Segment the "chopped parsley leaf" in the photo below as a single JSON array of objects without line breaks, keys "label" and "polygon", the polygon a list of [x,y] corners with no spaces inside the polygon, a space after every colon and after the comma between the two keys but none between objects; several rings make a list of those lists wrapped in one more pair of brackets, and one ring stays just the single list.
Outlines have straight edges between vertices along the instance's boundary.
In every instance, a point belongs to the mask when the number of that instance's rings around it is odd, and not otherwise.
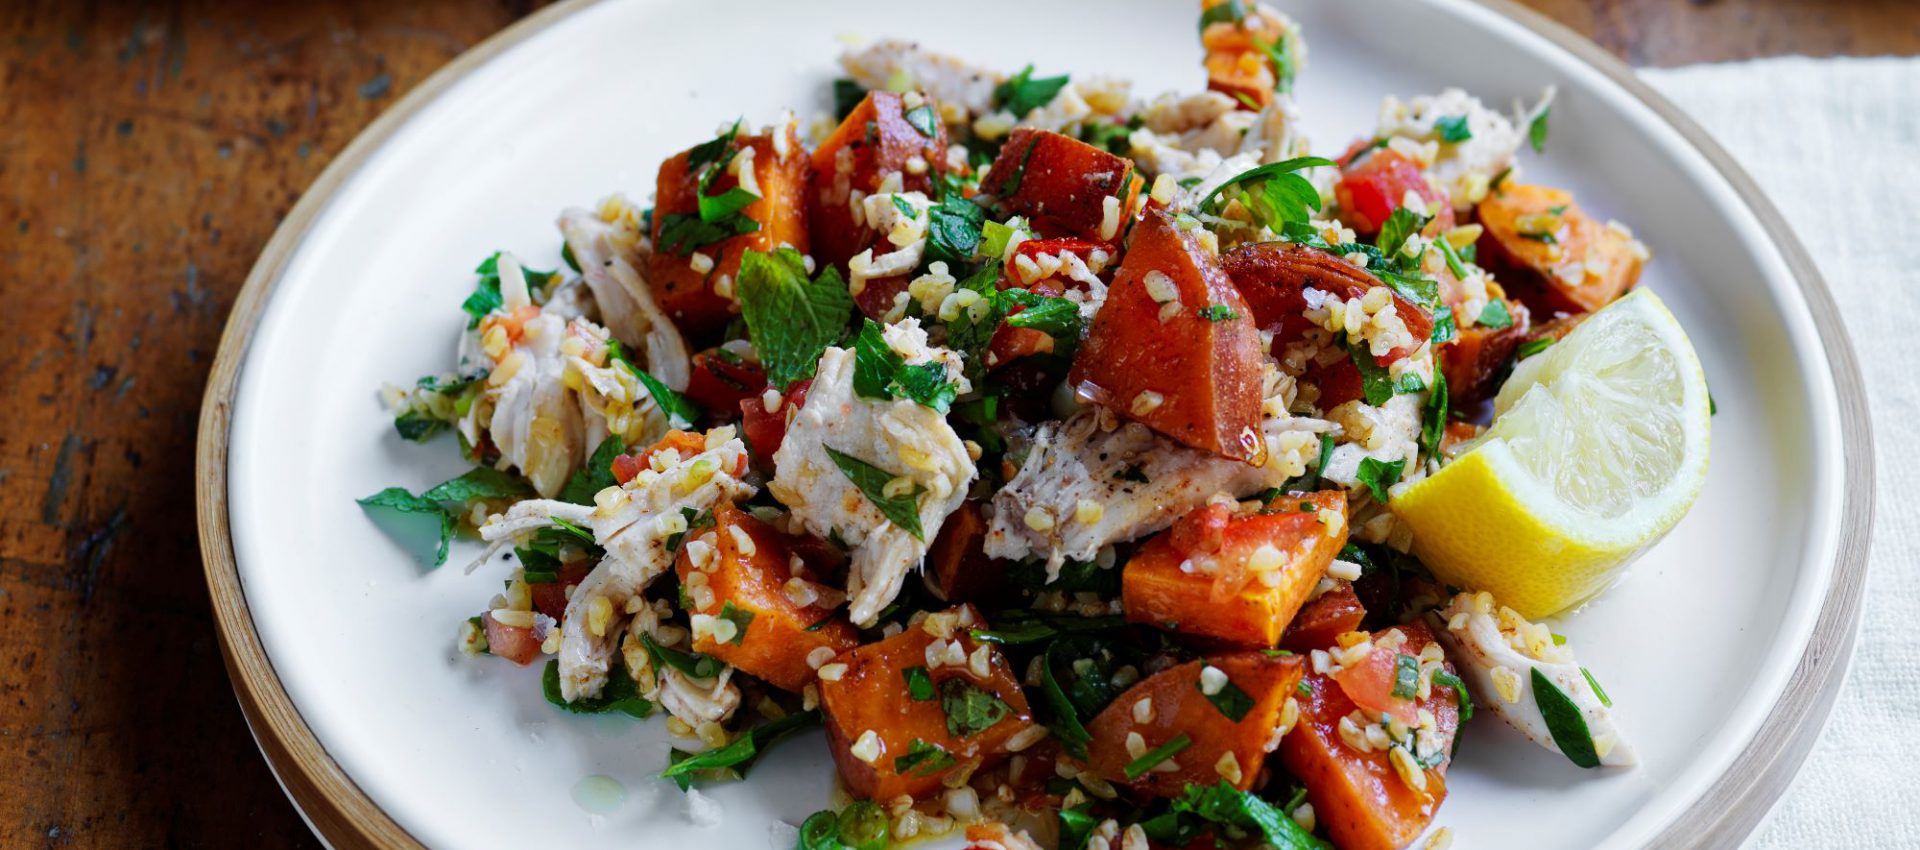
[{"label": "chopped parsley leaf", "polygon": [[1435,128],[1441,140],[1450,143],[1462,142],[1472,138],[1472,132],[1469,126],[1468,116],[1464,114],[1439,118],[1435,123]]},{"label": "chopped parsley leaf", "polygon": [[946,717],[948,733],[955,738],[972,736],[994,726],[1011,713],[1011,708],[997,696],[980,688],[961,678],[950,678],[939,685],[942,707]]},{"label": "chopped parsley leaf", "polygon": [[1047,105],[1067,84],[1070,78],[1066,75],[1037,79],[1033,78],[1034,66],[1028,63],[1022,70],[995,87],[993,94],[994,102],[1012,114],[1017,119],[1022,118],[1034,109]]},{"label": "chopped parsley leaf", "polygon": [[925,540],[919,514],[919,498],[926,490],[916,483],[910,493],[903,496],[891,497],[886,495],[885,488],[896,476],[857,458],[825,446],[825,450],[836,465],[889,521],[919,540]]},{"label": "chopped parsley leaf", "polygon": [[1513,318],[1505,302],[1499,299],[1491,299],[1486,305],[1477,318],[1477,323],[1490,329],[1501,329],[1509,327],[1513,324]]},{"label": "chopped parsley leaf", "polygon": [[1240,318],[1240,314],[1227,305],[1221,304],[1214,304],[1201,308],[1197,311],[1201,318],[1211,321],[1230,321]]},{"label": "chopped parsley leaf", "polygon": [[1388,488],[1400,480],[1406,464],[1405,458],[1388,463],[1369,456],[1361,460],[1356,475],[1357,480],[1369,489],[1377,502],[1383,505],[1389,502]]}]

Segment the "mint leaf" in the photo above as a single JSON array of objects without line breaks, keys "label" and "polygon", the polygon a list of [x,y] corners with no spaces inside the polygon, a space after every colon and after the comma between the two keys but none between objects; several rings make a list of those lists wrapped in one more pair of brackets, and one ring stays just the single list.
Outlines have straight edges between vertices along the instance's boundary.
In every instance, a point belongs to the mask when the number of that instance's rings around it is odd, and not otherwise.
[{"label": "mint leaf", "polygon": [[1450,143],[1456,143],[1472,139],[1472,134],[1468,120],[1468,115],[1463,115],[1443,117],[1436,120],[1435,128],[1441,140]]},{"label": "mint leaf", "polygon": [[1427,219],[1402,206],[1396,208],[1382,225],[1376,241],[1376,245],[1389,262],[1397,266],[1401,261],[1401,254],[1408,238],[1422,230],[1427,223]]},{"label": "mint leaf", "polygon": [[414,495],[403,488],[391,487],[357,501],[371,520],[411,554],[422,566],[437,567],[445,562],[454,528],[454,517],[436,501]]},{"label": "mint leaf", "polygon": [[1312,211],[1319,211],[1322,205],[1318,189],[1296,172],[1301,169],[1335,165],[1332,161],[1318,157],[1300,157],[1281,162],[1262,165],[1241,173],[1217,187],[1204,198],[1197,208],[1204,213],[1218,213],[1216,203],[1230,187],[1237,191],[1231,197],[1237,197],[1254,212],[1257,221],[1277,230],[1285,223],[1304,223],[1310,220]]},{"label": "mint leaf", "polygon": [[1070,79],[1067,75],[1036,79],[1032,77],[1034,66],[1028,63],[1022,70],[998,85],[993,92],[994,102],[1014,115],[1018,120],[1034,109],[1047,105],[1066,86]]},{"label": "mint leaf", "polygon": [[885,496],[884,488],[895,476],[868,463],[829,447],[824,447],[833,462],[887,519],[917,539],[924,539],[919,513],[919,498],[926,491],[916,484],[911,493],[900,497]]},{"label": "mint leaf", "polygon": [[609,338],[608,342],[610,357],[635,376],[668,419],[671,427],[678,429],[689,429],[701,415],[700,409],[684,396],[668,387],[662,382],[637,366],[628,358],[618,340]]},{"label": "mint leaf", "polygon": [[1376,407],[1386,404],[1396,392],[1396,384],[1390,376],[1388,368],[1380,365],[1376,359],[1370,352],[1369,345],[1364,341],[1349,340],[1348,345],[1351,360],[1360,372],[1364,398],[1367,404]]},{"label": "mint leaf", "polygon": [[574,473],[557,496],[558,500],[581,505],[592,505],[598,492],[617,483],[610,469],[614,459],[627,450],[623,440],[619,435],[609,435],[595,450],[582,468]]},{"label": "mint leaf", "polygon": [[824,349],[841,339],[856,305],[838,272],[829,267],[810,283],[799,251],[785,246],[771,253],[748,251],[743,255],[736,284],[742,316],[747,325],[749,337],[772,383],[783,391],[797,381],[813,376]]},{"label": "mint leaf", "polygon": [[1531,681],[1534,698],[1556,746],[1573,763],[1583,768],[1599,767],[1600,760],[1583,714],[1577,703],[1535,666],[1531,671]]},{"label": "mint leaf", "polygon": [[952,196],[930,208],[925,257],[926,262],[946,262],[951,271],[957,271],[972,258],[980,244],[985,223],[984,209],[972,201],[958,196]]},{"label": "mint leaf", "polygon": [[534,494],[533,488],[518,476],[490,467],[482,466],[435,486],[422,494],[420,498],[427,501],[463,503],[475,499],[492,499],[526,497]]},{"label": "mint leaf", "polygon": [[992,727],[1011,713],[1011,708],[995,695],[980,688],[961,678],[949,678],[939,685],[942,708],[945,713],[949,735],[955,738],[972,736]]},{"label": "mint leaf", "polygon": [[1450,403],[1449,392],[1444,372],[1436,368],[1434,385],[1423,414],[1420,441],[1430,455],[1437,455],[1445,435]]},{"label": "mint leaf", "polygon": [[1389,503],[1388,488],[1400,480],[1406,463],[1404,459],[1387,463],[1371,457],[1361,459],[1356,475],[1357,480],[1371,491],[1376,501],[1383,505]]},{"label": "mint leaf", "polygon": [[1509,327],[1513,324],[1513,319],[1504,301],[1497,299],[1491,299],[1484,307],[1477,319],[1478,324],[1493,329],[1501,329]]},{"label": "mint leaf", "polygon": [[907,365],[902,356],[888,345],[879,324],[867,318],[855,340],[855,362],[853,384],[856,396],[878,399],[905,398],[945,414],[957,394],[957,387],[948,380],[946,365],[936,361]]}]

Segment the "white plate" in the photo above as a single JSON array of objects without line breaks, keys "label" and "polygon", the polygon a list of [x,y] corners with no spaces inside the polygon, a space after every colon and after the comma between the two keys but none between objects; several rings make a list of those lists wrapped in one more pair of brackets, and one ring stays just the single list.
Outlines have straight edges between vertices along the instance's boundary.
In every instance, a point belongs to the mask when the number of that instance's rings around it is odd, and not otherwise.
[{"label": "white plate", "polygon": [[[822,5],[752,0],[723,5],[612,0],[541,16],[402,106],[327,177],[249,283],[249,299],[267,299],[249,345],[244,324],[221,351],[237,367],[226,465],[232,546],[245,606],[226,626],[229,649],[251,643],[246,616],[298,716],[272,734],[299,737],[301,719],[349,780],[403,831],[432,847],[765,847],[773,822],[794,823],[828,803],[832,766],[818,734],[781,744],[745,782],[704,787],[725,815],[719,826],[694,826],[677,789],[655,778],[670,746],[662,724],[563,716],[541,700],[537,669],[460,657],[454,629],[499,589],[500,568],[463,575],[472,545],[456,546],[447,568],[425,573],[367,521],[353,500],[392,484],[420,490],[464,470],[449,442],[420,446],[396,439],[375,389],[448,367],[475,263],[495,249],[513,249],[539,268],[559,265],[555,213],[615,191],[649,198],[656,164],[737,116],[768,123],[782,110],[825,111],[841,33],[908,36],[990,66],[1131,77],[1141,93],[1203,86],[1192,4],[1151,0],[1063,3],[976,2],[936,7],[869,0]],[[1298,88],[1317,153],[1337,152],[1372,128],[1379,99],[1460,85],[1498,106],[1558,85],[1546,158],[1522,153],[1527,180],[1571,187],[1588,210],[1630,223],[1656,253],[1646,275],[1691,333],[1718,401],[1710,479],[1696,510],[1617,587],[1585,611],[1556,625],[1605,684],[1644,763],[1631,771],[1580,771],[1484,715],[1469,725],[1439,818],[1473,848],[1638,846],[1661,834],[1727,774],[1788,687],[1834,581],[1847,522],[1842,473],[1866,451],[1854,421],[1843,426],[1834,375],[1853,379],[1842,340],[1831,363],[1802,288],[1824,295],[1732,184],[1648,103],[1529,27],[1469,1],[1282,2],[1303,24],[1312,55]],[[570,791],[587,775],[611,776],[627,789],[625,803],[600,816],[583,810]],[[1829,644],[1843,659],[1854,621],[1845,607]],[[223,371],[208,399],[211,430],[220,424]],[[1802,694],[1800,716],[1824,716],[1825,696]],[[210,576],[225,542],[216,526],[208,533]],[[1762,741],[1759,751],[1799,755],[1799,745]],[[1768,728],[1809,739],[1818,724]],[[257,686],[236,670],[245,702]],[[1715,794],[1746,792],[1738,776]]]}]

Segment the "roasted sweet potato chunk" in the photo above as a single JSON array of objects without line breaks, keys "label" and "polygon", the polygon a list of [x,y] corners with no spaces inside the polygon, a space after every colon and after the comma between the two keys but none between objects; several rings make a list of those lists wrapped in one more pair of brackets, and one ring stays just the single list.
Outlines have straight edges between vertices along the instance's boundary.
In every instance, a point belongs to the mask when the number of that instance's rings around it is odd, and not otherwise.
[{"label": "roasted sweet potato chunk", "polygon": [[1567,191],[1540,186],[1507,182],[1499,185],[1477,208],[1478,219],[1485,229],[1479,243],[1480,262],[1540,315],[1592,312],[1618,298],[1637,282],[1645,250],[1623,229],[1596,221],[1581,210]]},{"label": "roasted sweet potato chunk", "polygon": [[[939,791],[947,773],[972,761],[983,768],[1000,762],[1020,743],[1015,736],[1032,739],[1034,722],[1016,676],[993,645],[972,640],[969,627],[986,627],[969,605],[933,615],[893,637],[846,652],[821,669],[820,695],[831,751],[849,790],[857,797],[885,801],[905,793],[918,798]],[[930,647],[937,642],[943,645],[930,651],[944,661],[936,667],[929,662]]]},{"label": "roasted sweet potato chunk", "polygon": [[1262,387],[1260,338],[1249,307],[1211,255],[1192,234],[1178,229],[1165,212],[1154,210],[1141,222],[1069,374],[1070,384],[1087,397],[1187,445],[1257,465],[1265,460],[1266,446],[1259,427]]},{"label": "roasted sweet potato chunk", "polygon": [[[773,135],[737,136],[724,146],[701,145],[665,160],[658,172],[652,228],[654,251],[648,262],[648,283],[654,299],[686,332],[697,335],[722,328],[737,308],[730,292],[744,251],[768,251],[784,244],[806,253],[809,245],[805,200],[810,163],[791,124],[773,131],[786,136],[778,145]],[[714,201],[743,184],[739,166],[745,165],[751,149],[751,173],[759,197],[733,213],[726,212],[727,204]],[[701,197],[710,199],[703,212]]]},{"label": "roasted sweet potato chunk", "polygon": [[[850,201],[854,190],[868,196],[878,191],[888,176],[898,174],[903,192],[916,191],[931,195],[935,179],[946,170],[947,135],[936,104],[922,95],[872,91],[812,153],[812,184],[807,200],[816,261],[843,267],[847,260],[872,245],[881,235],[856,221]],[[921,167],[910,167],[917,157]]]},{"label": "roasted sweet potato chunk", "polygon": [[1128,620],[1155,625],[1187,635],[1200,635],[1243,646],[1272,647],[1278,644],[1289,625],[1346,540],[1346,497],[1339,490],[1278,496],[1264,511],[1228,516],[1216,533],[1190,533],[1191,525],[1208,520],[1209,506],[1180,519],[1171,529],[1147,541],[1123,567],[1122,601]]},{"label": "roasted sweet potato chunk", "polygon": [[[1386,286],[1377,277],[1324,250],[1282,242],[1265,242],[1240,246],[1227,253],[1221,261],[1232,282],[1251,307],[1256,325],[1262,329],[1302,329],[1299,318],[1306,309],[1304,290],[1311,288],[1352,300],[1364,297],[1371,288]],[[1396,314],[1404,321],[1413,344],[1390,351],[1382,360],[1382,366],[1406,356],[1432,335],[1433,314],[1391,289]]]},{"label": "roasted sweet potato chunk", "polygon": [[1496,316],[1482,305],[1480,315],[1465,317],[1468,297],[1464,286],[1441,261],[1432,259],[1431,254],[1426,269],[1438,283],[1442,302],[1454,313],[1456,328],[1454,338],[1436,348],[1439,365],[1448,385],[1450,397],[1461,402],[1482,399],[1498,389],[1493,380],[1532,327],[1531,312],[1521,302],[1507,298],[1504,289],[1492,279],[1486,282],[1488,302],[1499,301],[1509,323],[1498,328],[1481,323],[1481,319]]},{"label": "roasted sweet potato chunk", "polygon": [[1351,583],[1344,580],[1336,580],[1334,587],[1303,605],[1288,626],[1280,644],[1283,648],[1301,653],[1333,646],[1338,635],[1358,629],[1364,619],[1366,611]]},{"label": "roasted sweet potato chunk", "polygon": [[980,502],[966,501],[948,517],[929,549],[925,562],[929,589],[942,600],[953,603],[974,601],[986,599],[1005,584],[1005,568],[985,555],[983,547],[987,526]]},{"label": "roasted sweet potato chunk", "polygon": [[714,510],[714,526],[709,532],[692,531],[676,562],[676,572],[690,601],[696,623],[693,650],[712,656],[785,690],[798,691],[816,676],[807,656],[822,646],[841,653],[858,645],[857,635],[851,625],[835,616],[831,604],[798,604],[788,590],[788,581],[796,577],[790,564],[793,553],[784,535],[733,505],[722,505]]},{"label": "roasted sweet potato chunk", "polygon": [[[1275,62],[1268,52],[1284,56],[1291,53],[1287,21],[1259,5],[1249,3],[1237,8],[1238,19],[1217,21],[1206,25],[1201,34],[1210,89],[1221,92],[1235,98],[1243,108],[1257,110],[1270,102],[1276,91],[1288,82],[1279,78]],[[1203,10],[1226,4],[1230,0],[1205,0],[1200,4]]]},{"label": "roasted sweet potato chunk", "polygon": [[1154,674],[1124,692],[1090,722],[1089,769],[1101,778],[1156,796],[1179,796],[1188,784],[1213,785],[1223,780],[1243,791],[1252,785],[1275,741],[1287,700],[1294,697],[1305,666],[1300,656],[1272,656],[1259,652],[1241,652],[1188,662]]},{"label": "roasted sweet potato chunk", "polygon": [[[1282,740],[1279,753],[1286,768],[1305,785],[1320,823],[1325,824],[1335,844],[1345,850],[1397,850],[1408,845],[1426,829],[1445,797],[1445,776],[1459,720],[1457,697],[1451,687],[1432,683],[1427,698],[1414,701],[1418,708],[1431,712],[1435,720],[1429,751],[1431,767],[1415,763],[1409,775],[1418,774],[1418,789],[1393,766],[1390,752],[1372,748],[1364,753],[1347,743],[1339,732],[1339,723],[1360,706],[1349,690],[1357,686],[1309,671],[1306,675],[1307,693],[1299,698],[1300,716],[1297,725]],[[1394,653],[1416,656],[1434,639],[1426,626],[1416,623],[1395,627],[1407,640]],[[1371,690],[1393,688],[1391,678],[1362,689],[1361,699],[1374,702]],[[1373,634],[1373,642],[1381,644],[1390,629]],[[1451,666],[1441,661],[1443,669],[1452,672]]]},{"label": "roasted sweet potato chunk", "polygon": [[1132,161],[1055,131],[1021,128],[1013,131],[982,181],[981,190],[994,196],[1010,211],[1028,217],[1043,234],[1073,236],[1112,242],[1122,238],[1144,180],[1134,173]]}]

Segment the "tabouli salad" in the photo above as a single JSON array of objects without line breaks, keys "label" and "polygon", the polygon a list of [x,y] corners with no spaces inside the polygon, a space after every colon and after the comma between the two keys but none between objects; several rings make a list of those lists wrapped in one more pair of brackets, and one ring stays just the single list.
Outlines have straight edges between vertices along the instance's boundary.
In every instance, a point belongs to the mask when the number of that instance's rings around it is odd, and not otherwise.
[{"label": "tabouli salad", "polygon": [[505,251],[480,264],[453,370],[386,391],[400,437],[417,441],[450,430],[474,470],[419,494],[394,487],[360,501],[385,528],[425,530],[424,562],[444,562],[452,536],[474,533],[487,547],[473,568],[505,587],[459,631],[464,652],[539,667],[545,696],[559,711],[665,717],[679,743],[661,774],[681,787],[740,778],[783,735],[824,726],[844,794],[798,829],[802,850],[871,849],[958,830],[978,849],[1444,846],[1451,832],[1435,825],[1465,721],[1490,712],[1577,767],[1632,766],[1636,757],[1599,681],[1541,618],[1577,609],[1679,519],[1700,489],[1710,402],[1686,337],[1653,294],[1633,288],[1648,251],[1624,226],[1595,219],[1565,191],[1521,182],[1519,159],[1544,151],[1552,94],[1506,114],[1457,89],[1381,103],[1378,124],[1332,158],[1313,156],[1291,88],[1308,55],[1297,24],[1265,4],[1202,2],[1205,90],[1141,99],[1121,80],[984,69],[900,40],[849,48],[831,117],[732,122],[660,165],[650,205],[617,196],[559,215],[563,262],[544,271]]}]

